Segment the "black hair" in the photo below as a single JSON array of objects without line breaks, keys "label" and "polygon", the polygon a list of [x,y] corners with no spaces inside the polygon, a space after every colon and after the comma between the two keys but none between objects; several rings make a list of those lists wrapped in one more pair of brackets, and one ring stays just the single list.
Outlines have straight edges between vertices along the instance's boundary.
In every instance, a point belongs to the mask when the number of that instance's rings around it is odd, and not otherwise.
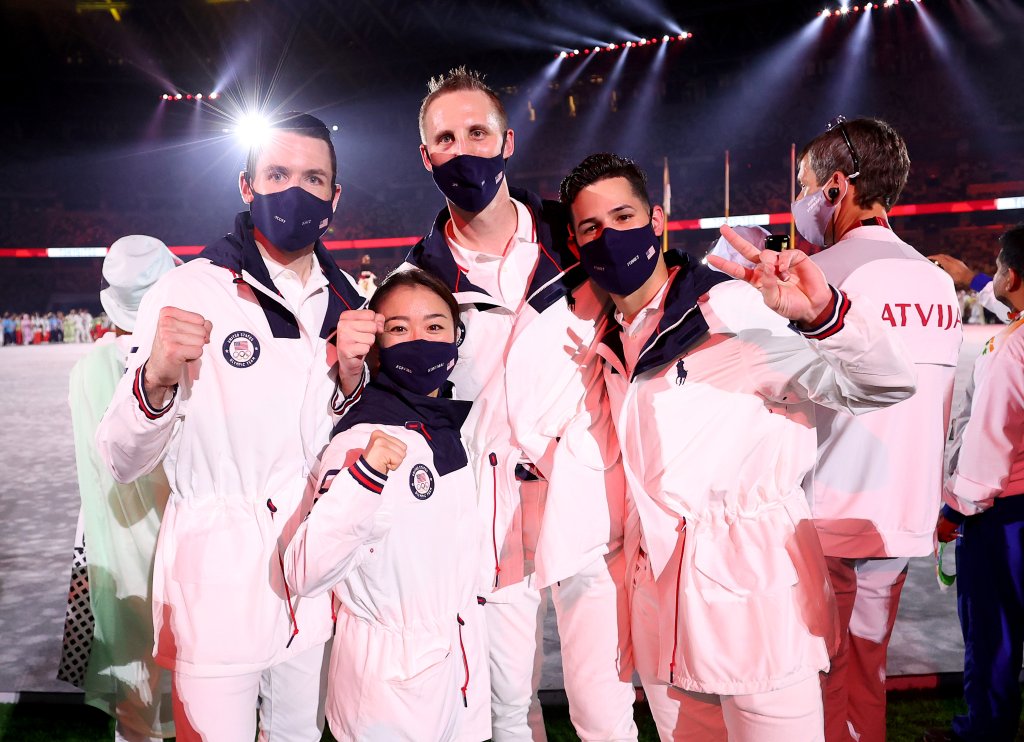
[{"label": "black hair", "polygon": [[1024,222],[1016,225],[1001,235],[999,239],[1001,249],[999,255],[1000,262],[1005,266],[1015,271],[1019,278],[1024,278]]},{"label": "black hair", "polygon": [[559,199],[569,209],[582,190],[596,182],[610,178],[621,177],[628,181],[634,194],[640,199],[646,209],[650,210],[651,204],[647,186],[646,174],[633,160],[609,153],[601,153],[588,156],[571,171],[561,182],[559,190]]},{"label": "black hair", "polygon": [[388,296],[400,287],[423,287],[433,292],[445,302],[449,309],[457,335],[460,318],[459,305],[452,293],[442,281],[433,275],[421,269],[416,268],[408,270],[397,271],[390,274],[380,283],[368,304],[368,308],[377,312]]},{"label": "black hair", "polygon": [[[306,113],[292,111],[280,115],[269,125],[272,131],[287,131],[323,141],[327,144],[330,156],[331,168],[331,185],[337,182],[337,160],[335,148],[328,128],[325,123],[316,117]],[[245,176],[251,188],[258,158],[262,150],[262,145],[256,144],[249,148],[247,155],[245,169]]]}]

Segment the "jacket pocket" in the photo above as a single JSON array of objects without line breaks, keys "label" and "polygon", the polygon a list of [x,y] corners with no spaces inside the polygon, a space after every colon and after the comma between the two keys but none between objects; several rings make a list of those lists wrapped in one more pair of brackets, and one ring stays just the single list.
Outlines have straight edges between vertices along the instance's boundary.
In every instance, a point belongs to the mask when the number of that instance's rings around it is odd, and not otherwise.
[{"label": "jacket pocket", "polygon": [[695,582],[707,599],[743,599],[753,595],[772,593],[792,588],[798,581],[798,575],[789,554],[783,546],[773,543],[765,543],[765,534],[756,523],[745,527],[736,522],[726,530],[694,538],[695,546],[694,556]]},{"label": "jacket pocket", "polygon": [[180,508],[173,533],[166,534],[174,539],[172,575],[175,580],[183,583],[235,585],[255,581],[268,582],[268,568],[271,562],[256,516],[249,508],[228,508],[218,502],[208,506]]}]

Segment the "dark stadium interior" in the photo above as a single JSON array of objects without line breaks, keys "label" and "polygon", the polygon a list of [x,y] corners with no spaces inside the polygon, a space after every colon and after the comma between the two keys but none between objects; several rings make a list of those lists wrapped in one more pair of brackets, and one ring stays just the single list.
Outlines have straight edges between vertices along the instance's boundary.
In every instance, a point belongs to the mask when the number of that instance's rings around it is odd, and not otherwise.
[{"label": "dark stadium interior", "polygon": [[[883,117],[904,135],[914,163],[902,203],[928,203],[1024,195],[1024,98],[1019,93],[1019,49],[1024,9],[1008,0],[926,1],[823,19],[821,2],[583,2],[579,0],[500,2],[357,0],[343,3],[200,0],[98,3],[69,0],[8,0],[0,10],[7,43],[1,48],[4,116],[0,118],[0,248],[105,246],[124,233],[151,233],[172,246],[206,244],[227,230],[240,206],[235,185],[245,152],[229,129],[242,108],[259,101],[269,110],[307,109],[334,127],[343,197],[327,240],[414,236],[427,229],[442,200],[419,161],[415,112],[429,76],[462,62],[481,70],[502,93],[519,140],[508,170],[513,181],[552,197],[563,174],[590,151],[614,150],[633,157],[649,172],[654,197],[660,197],[663,157],[670,161],[673,220],[724,214],[723,152],[731,151],[730,214],[788,212],[790,146],[808,141],[837,113]],[[0,258],[0,304],[4,310],[44,311],[94,302],[100,259]],[[928,250],[950,252],[981,268],[992,268],[994,235],[1020,218],[1019,210],[899,217],[896,226],[907,241]],[[684,40],[557,60],[558,53],[685,31],[694,35]],[[710,230],[673,231],[672,243],[701,254],[716,235]],[[401,260],[405,248],[371,250],[378,273]],[[354,265],[365,249],[335,252],[342,266]],[[205,93],[206,100],[162,100],[178,93]]]}]

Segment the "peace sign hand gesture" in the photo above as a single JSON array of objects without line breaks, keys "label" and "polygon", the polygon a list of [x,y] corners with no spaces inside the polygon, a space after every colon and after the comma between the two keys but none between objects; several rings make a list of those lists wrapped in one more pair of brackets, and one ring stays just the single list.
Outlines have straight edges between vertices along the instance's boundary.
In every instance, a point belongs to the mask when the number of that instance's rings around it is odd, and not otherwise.
[{"label": "peace sign hand gesture", "polygon": [[755,268],[748,268],[716,255],[710,255],[707,260],[712,266],[733,277],[745,281],[760,291],[765,304],[776,313],[805,327],[812,327],[822,322],[834,309],[833,293],[820,269],[801,250],[787,250],[780,253],[765,249],[760,251],[728,226],[722,226],[720,232],[737,252],[755,264]]}]

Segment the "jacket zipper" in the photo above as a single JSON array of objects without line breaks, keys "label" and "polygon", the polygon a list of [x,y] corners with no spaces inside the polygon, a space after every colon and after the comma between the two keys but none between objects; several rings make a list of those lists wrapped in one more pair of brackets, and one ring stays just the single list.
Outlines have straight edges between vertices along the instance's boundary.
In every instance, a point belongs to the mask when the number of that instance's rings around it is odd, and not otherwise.
[{"label": "jacket zipper", "polygon": [[497,588],[499,584],[500,567],[496,531],[497,503],[497,470],[498,460],[495,452],[489,453],[489,462],[492,468],[493,494],[492,529],[492,540],[495,568],[495,572],[494,587]]},{"label": "jacket zipper", "polygon": [[457,614],[460,649],[461,650],[465,674],[465,681],[461,689],[464,705],[468,709],[468,703],[467,692],[470,680],[470,673],[468,660],[463,640],[462,629],[465,623],[461,616]]},{"label": "jacket zipper", "polygon": [[[286,649],[289,648],[299,631],[289,588],[285,574],[285,570],[283,562],[283,556],[278,545],[277,551],[282,578],[284,586],[292,630],[291,634],[286,644]],[[273,522],[277,509],[270,498],[267,499],[267,506]]]},{"label": "jacket zipper", "polygon": [[673,646],[670,664],[670,684],[674,684],[674,673],[679,636],[679,595],[681,587],[681,580],[683,557],[683,553],[685,546],[685,538],[686,520],[683,518],[683,524],[679,530],[683,541],[680,550],[679,567],[677,573],[677,579],[674,606],[674,623]]}]

